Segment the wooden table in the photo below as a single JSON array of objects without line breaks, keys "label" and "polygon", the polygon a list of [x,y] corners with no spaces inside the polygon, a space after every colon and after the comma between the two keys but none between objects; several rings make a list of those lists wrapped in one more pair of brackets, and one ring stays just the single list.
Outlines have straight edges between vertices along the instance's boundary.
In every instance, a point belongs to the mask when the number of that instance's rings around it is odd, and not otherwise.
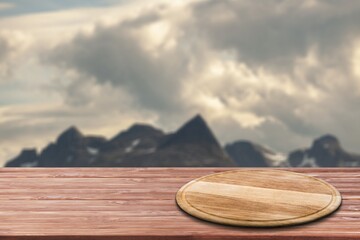
[{"label": "wooden table", "polygon": [[304,225],[289,227],[263,229],[223,226],[202,221],[189,216],[178,208],[175,202],[175,193],[184,184],[193,179],[208,174],[228,170],[230,168],[1,168],[0,173],[0,239],[25,239],[29,240],[48,239],[106,240],[125,239],[129,240],[142,239],[259,239],[360,239],[360,168],[296,169],[291,170],[315,176],[325,180],[334,185],[342,193],[343,203],[339,210],[335,213],[324,219]]}]

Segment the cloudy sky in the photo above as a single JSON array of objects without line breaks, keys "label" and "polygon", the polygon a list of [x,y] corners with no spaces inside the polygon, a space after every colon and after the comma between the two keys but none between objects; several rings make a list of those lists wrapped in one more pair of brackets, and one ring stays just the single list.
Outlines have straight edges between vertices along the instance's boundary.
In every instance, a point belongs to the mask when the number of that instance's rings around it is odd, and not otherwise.
[{"label": "cloudy sky", "polygon": [[100,134],[110,137],[136,122],[147,122],[168,131],[173,130],[197,113],[202,114],[222,143],[243,139],[248,139],[284,152],[309,145],[313,139],[327,133],[337,135],[346,149],[360,153],[360,0],[337,1],[333,0],[267,0],[263,1],[223,0],[175,0],[171,1],[157,0],[10,0],[0,2],[0,163],[16,155],[25,147],[42,147],[71,125],[75,125],[86,134]]}]

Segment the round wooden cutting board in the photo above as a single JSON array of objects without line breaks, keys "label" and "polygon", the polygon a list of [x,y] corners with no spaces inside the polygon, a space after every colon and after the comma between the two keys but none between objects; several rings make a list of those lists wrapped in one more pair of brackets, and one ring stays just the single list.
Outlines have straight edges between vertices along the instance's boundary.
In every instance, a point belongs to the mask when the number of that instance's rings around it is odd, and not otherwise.
[{"label": "round wooden cutting board", "polygon": [[288,171],[276,170],[234,170],[208,175],[194,180],[184,185],[177,193],[176,200],[181,209],[193,216],[209,221],[224,224],[242,226],[264,227],[283,226],[305,223],[322,217],[329,214],[337,209],[341,203],[341,195],[333,186],[322,180],[302,174]]}]

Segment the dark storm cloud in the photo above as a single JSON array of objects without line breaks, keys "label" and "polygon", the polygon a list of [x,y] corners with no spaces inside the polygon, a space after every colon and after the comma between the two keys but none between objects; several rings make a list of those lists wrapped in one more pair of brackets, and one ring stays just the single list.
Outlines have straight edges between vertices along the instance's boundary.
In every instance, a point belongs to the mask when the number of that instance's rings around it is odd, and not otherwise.
[{"label": "dark storm cloud", "polygon": [[208,40],[218,49],[231,48],[237,51],[239,60],[256,67],[260,66],[271,67],[276,70],[281,69],[287,71],[291,71],[297,57],[305,56],[311,47],[316,47],[322,59],[330,64],[336,64],[338,59],[349,46],[355,38],[359,36],[360,30],[360,2],[355,0],[346,1],[346,3],[338,1],[306,1],[284,0],[252,1],[234,1],[230,0],[222,1],[213,0],[200,3],[192,9],[196,20],[192,23],[206,35]]},{"label": "dark storm cloud", "polygon": [[159,18],[156,13],[150,13],[135,19],[126,21],[115,26],[110,27],[98,26],[91,35],[78,34],[70,43],[58,46],[44,60],[60,66],[65,69],[73,69],[89,78],[94,76],[98,83],[111,83],[112,85],[126,89],[138,102],[142,107],[147,108],[161,110],[170,109],[177,105],[178,88],[179,84],[178,79],[187,73],[186,63],[181,60],[181,55],[174,51],[170,51],[157,58],[150,55],[141,45],[140,39],[135,37],[131,31],[153,22]]},{"label": "dark storm cloud", "polygon": [[[358,40],[360,33],[360,1],[348,1],[344,4],[338,1],[308,1],[280,0],[258,1],[254,2],[246,1],[214,1],[204,2],[194,7],[194,12],[196,28],[201,29],[213,46],[220,49],[232,48],[236,50],[240,61],[250,64],[256,67],[261,66],[268,68],[278,68],[288,71],[293,70],[297,57],[304,57],[313,47],[319,56],[322,64],[338,68],[348,64],[348,54],[352,53],[354,40]],[[224,20],[217,20],[220,14],[231,16]]]}]

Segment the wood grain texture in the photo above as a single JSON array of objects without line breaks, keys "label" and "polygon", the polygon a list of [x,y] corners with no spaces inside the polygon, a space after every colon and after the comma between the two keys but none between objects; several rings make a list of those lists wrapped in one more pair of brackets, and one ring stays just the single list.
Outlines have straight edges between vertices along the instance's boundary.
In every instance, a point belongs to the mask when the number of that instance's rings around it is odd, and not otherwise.
[{"label": "wood grain texture", "polygon": [[266,170],[248,170],[244,169],[229,171],[208,175],[194,180],[184,185],[177,193],[176,199],[178,204],[183,210],[191,215],[211,222],[239,226],[264,227],[285,226],[299,224],[316,220],[329,214],[336,210],[341,205],[341,198],[340,194],[333,186],[322,180],[302,174],[286,171],[268,169]]},{"label": "wood grain texture", "polygon": [[202,239],[292,239],[359,239],[360,233],[360,169],[353,168],[301,169],[288,169],[293,171],[313,176],[326,181],[338,189],[342,196],[342,203],[339,210],[327,217],[311,223],[303,225],[269,229],[225,226],[207,222],[191,217],[179,209],[175,201],[176,192],[186,183],[202,176],[234,169],[228,168],[1,168],[0,173],[0,240],[7,240],[21,239],[26,240],[42,240],[46,239],[57,240],[70,239],[75,240],[168,239]]}]

